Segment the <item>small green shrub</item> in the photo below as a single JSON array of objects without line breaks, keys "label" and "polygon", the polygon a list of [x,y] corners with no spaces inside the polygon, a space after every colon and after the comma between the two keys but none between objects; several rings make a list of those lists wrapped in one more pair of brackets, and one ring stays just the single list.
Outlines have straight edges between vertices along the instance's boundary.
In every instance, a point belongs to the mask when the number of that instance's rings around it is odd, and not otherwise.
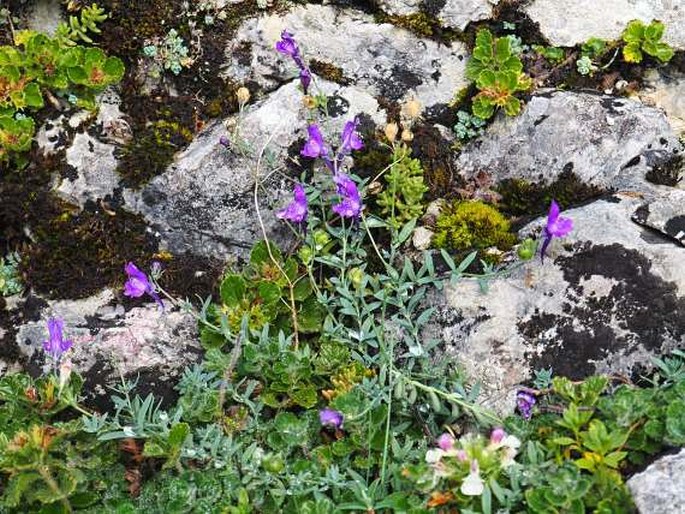
[{"label": "small green shrub", "polygon": [[665,30],[664,24],[655,20],[647,26],[642,21],[634,20],[627,27],[623,33],[622,38],[626,45],[623,49],[623,56],[625,61],[631,63],[638,63],[642,62],[644,53],[654,57],[662,63],[667,63],[674,55],[674,50],[667,44],[661,41]]},{"label": "small green shrub", "polygon": [[502,250],[509,250],[515,242],[516,238],[510,231],[510,225],[506,218],[495,208],[480,201],[458,201],[447,206],[438,217],[436,223],[435,246],[461,252],[471,249],[486,249],[494,246]]},{"label": "small green shrub", "polygon": [[[258,330],[269,323],[274,329],[293,330],[293,317],[291,308],[295,304],[298,332],[307,333],[318,331],[323,320],[323,313],[313,294],[312,286],[306,275],[301,274],[297,261],[294,257],[284,258],[278,248],[272,243],[268,246],[263,240],[253,247],[249,262],[241,273],[227,273],[222,280],[220,286],[221,304],[212,304],[209,309],[210,316],[218,322],[224,316],[229,329],[235,333],[239,330],[245,317],[250,329]],[[226,342],[221,335],[207,329],[202,329],[202,342],[208,348],[220,346]]]},{"label": "small green shrub", "polygon": [[472,108],[473,114],[484,119],[488,119],[492,117],[497,109],[502,108],[507,114],[512,116],[518,114],[521,108],[521,101],[516,97],[515,93],[528,90],[532,85],[531,79],[523,73],[523,65],[520,59],[512,50],[510,37],[495,38],[488,29],[480,29],[477,35],[473,55],[467,66],[467,77],[475,82],[479,92],[473,99]]},{"label": "small green shrub", "polygon": [[378,203],[384,218],[396,228],[398,228],[408,221],[420,217],[424,208],[422,201],[425,194],[428,190],[423,178],[423,169],[419,160],[410,157],[412,151],[405,145],[396,145],[393,156],[393,164],[385,177],[386,187],[379,195]]},{"label": "small green shrub", "polygon": [[0,46],[0,161],[5,160],[11,155],[26,151],[31,145],[35,124],[28,114],[44,107],[43,90],[47,90],[57,95],[75,97],[77,106],[91,109],[95,108],[94,95],[113,83],[120,82],[125,70],[123,62],[115,57],[108,57],[101,49],[78,46],[64,46],[59,40],[34,31],[27,30],[16,33],[14,46]]}]

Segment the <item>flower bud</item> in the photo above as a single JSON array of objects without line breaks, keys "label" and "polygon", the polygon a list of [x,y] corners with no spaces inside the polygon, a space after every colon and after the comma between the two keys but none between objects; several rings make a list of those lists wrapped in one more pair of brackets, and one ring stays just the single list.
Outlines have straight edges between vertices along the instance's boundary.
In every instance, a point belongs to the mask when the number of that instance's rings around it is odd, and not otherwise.
[{"label": "flower bud", "polygon": [[313,235],[313,237],[316,249],[318,251],[322,250],[330,241],[330,237],[326,231],[322,230],[316,230]]},{"label": "flower bud", "polygon": [[310,246],[304,246],[299,249],[298,254],[299,257],[303,263],[303,264],[308,265],[311,261],[313,257],[314,253],[314,252]]},{"label": "flower bud", "polygon": [[412,132],[408,129],[404,129],[401,135],[401,139],[405,142],[410,142],[413,140],[414,136]]},{"label": "flower bud", "polygon": [[250,94],[249,90],[245,87],[241,87],[236,91],[236,95],[239,103],[242,105],[246,104],[250,99]]},{"label": "flower bud", "polygon": [[422,106],[420,102],[413,98],[406,103],[403,107],[403,113],[408,119],[413,120],[417,119],[420,115],[422,110]]},{"label": "flower bud", "polygon": [[537,250],[537,242],[529,237],[521,243],[518,248],[517,253],[520,259],[524,261],[527,261],[533,258]]},{"label": "flower bud", "polygon": [[389,142],[394,142],[397,136],[399,129],[397,124],[395,123],[388,123],[386,126],[384,131],[385,135]]},{"label": "flower bud", "polygon": [[349,277],[353,285],[357,288],[361,286],[364,276],[364,272],[360,268],[356,267],[349,270]]},{"label": "flower bud", "polygon": [[317,104],[316,105],[316,100],[310,95],[304,95],[302,100],[304,105],[306,109],[310,109],[310,110],[315,108]]}]

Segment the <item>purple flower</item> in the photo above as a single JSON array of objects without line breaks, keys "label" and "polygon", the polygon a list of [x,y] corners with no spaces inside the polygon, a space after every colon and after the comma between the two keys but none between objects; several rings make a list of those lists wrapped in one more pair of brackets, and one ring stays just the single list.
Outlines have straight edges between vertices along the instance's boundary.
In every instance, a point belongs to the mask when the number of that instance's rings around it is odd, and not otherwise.
[{"label": "purple flower", "polygon": [[544,258],[547,248],[554,237],[564,237],[572,231],[573,227],[573,222],[571,219],[560,216],[560,208],[556,201],[552,200],[547,219],[547,224],[544,230],[544,239],[541,250],[541,261],[544,262]]},{"label": "purple flower", "polygon": [[363,148],[363,142],[356,130],[359,123],[358,119],[356,117],[354,120],[346,122],[342,134],[342,144],[339,151],[340,155],[345,155],[349,153],[353,150],[359,150]]},{"label": "purple flower", "polygon": [[344,418],[342,413],[333,409],[326,408],[319,411],[319,415],[320,423],[324,426],[328,426],[332,427],[336,429],[341,429],[343,424]]},{"label": "purple flower", "polygon": [[333,180],[337,186],[337,192],[341,198],[340,202],[332,207],[333,211],[342,217],[355,218],[359,218],[361,214],[362,205],[359,191],[354,181],[348,176],[342,173],[338,173],[334,175]]},{"label": "purple flower", "polygon": [[43,342],[43,348],[46,353],[52,356],[54,360],[59,360],[63,353],[64,353],[72,347],[73,342],[69,340],[64,340],[63,335],[64,322],[60,319],[54,318],[50,318],[47,323],[48,325],[49,339]]},{"label": "purple flower", "polygon": [[222,135],[219,140],[219,143],[226,148],[229,148],[230,146],[230,140],[227,135]]},{"label": "purple flower", "polygon": [[323,137],[319,128],[315,123],[308,126],[308,139],[301,151],[301,155],[312,158],[326,157],[328,153]]},{"label": "purple flower", "polygon": [[300,80],[303,91],[305,95],[308,94],[308,89],[310,85],[312,80],[312,76],[310,70],[305,67],[300,68]]},{"label": "purple flower", "polygon": [[292,34],[287,31],[288,30],[283,30],[281,34],[281,40],[276,43],[275,47],[277,51],[283,54],[294,58],[299,55],[299,49],[297,44]]},{"label": "purple flower", "polygon": [[451,434],[447,433],[442,433],[439,437],[437,441],[437,445],[441,450],[446,451],[452,450],[455,444],[455,439]]},{"label": "purple flower", "polygon": [[507,435],[504,429],[500,427],[494,429],[493,430],[490,437],[490,443],[493,445],[499,445],[502,441]]},{"label": "purple flower", "polygon": [[281,219],[285,219],[294,223],[303,225],[306,221],[308,213],[308,207],[307,198],[303,186],[300,184],[295,184],[293,193],[294,199],[283,209],[277,211],[276,216]]},{"label": "purple flower", "polygon": [[532,414],[532,410],[536,402],[536,397],[528,391],[519,391],[517,394],[517,407],[521,415],[527,420],[531,419]]},{"label": "purple flower", "polygon": [[124,295],[134,298],[138,298],[146,294],[150,295],[163,309],[164,306],[147,275],[137,268],[134,263],[130,262],[125,265],[125,271],[128,277],[124,287]]}]

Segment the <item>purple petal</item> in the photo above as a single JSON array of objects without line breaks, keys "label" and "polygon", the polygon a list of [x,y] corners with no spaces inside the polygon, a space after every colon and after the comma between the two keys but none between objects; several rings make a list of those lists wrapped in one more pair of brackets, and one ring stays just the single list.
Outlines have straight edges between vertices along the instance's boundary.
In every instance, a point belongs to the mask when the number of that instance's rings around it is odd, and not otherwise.
[{"label": "purple petal", "polygon": [[283,30],[281,34],[281,40],[276,43],[275,47],[277,51],[283,54],[295,57],[299,52],[296,41],[294,40],[293,35],[286,30]]},{"label": "purple petal", "polygon": [[437,440],[438,447],[444,451],[449,451],[454,447],[455,441],[454,437],[448,433],[443,433]]},{"label": "purple petal", "polygon": [[556,221],[560,213],[560,208],[556,201],[552,200],[548,214],[547,221],[547,225],[554,224]]},{"label": "purple petal", "polygon": [[319,411],[319,415],[320,423],[324,426],[329,426],[338,429],[342,428],[344,417],[342,413],[333,409],[326,408]]},{"label": "purple petal", "polygon": [[64,324],[62,319],[52,318],[47,321],[49,335],[48,340],[43,342],[43,348],[45,352],[53,356],[53,358],[58,359],[61,355],[72,347],[73,343],[72,341],[63,339],[63,330]]},{"label": "purple petal", "polygon": [[283,209],[279,210],[276,214],[277,218],[289,220],[289,221],[300,224],[305,222],[308,214],[307,207],[308,209],[306,194],[302,185],[297,183],[294,187],[294,199]]},{"label": "purple petal", "polygon": [[363,148],[363,141],[356,131],[358,124],[358,120],[356,117],[355,119],[346,123],[342,133],[342,145],[340,151],[341,154],[346,154],[353,150],[359,150]]},{"label": "purple petal", "polygon": [[132,262],[128,262],[125,267],[125,270],[128,276],[128,279],[125,284],[124,289],[124,295],[135,298],[140,297],[147,292],[152,291],[152,287],[146,275],[141,271]]},{"label": "purple petal", "polygon": [[562,217],[558,217],[552,225],[548,224],[547,229],[548,234],[554,237],[563,237],[570,233],[573,229],[573,221],[569,218]]},{"label": "purple petal", "polygon": [[300,80],[304,94],[308,94],[308,89],[311,83],[312,79],[311,73],[308,68],[302,67],[300,71]]},{"label": "purple petal", "polygon": [[301,155],[312,158],[318,158],[326,155],[327,153],[321,132],[319,128],[315,123],[308,126],[308,140],[301,151]]},{"label": "purple petal", "polygon": [[359,191],[354,181],[348,176],[342,173],[335,174],[333,179],[337,186],[337,192],[341,197],[341,201],[332,207],[333,211],[342,217],[355,218],[359,217],[362,209],[362,205]]}]

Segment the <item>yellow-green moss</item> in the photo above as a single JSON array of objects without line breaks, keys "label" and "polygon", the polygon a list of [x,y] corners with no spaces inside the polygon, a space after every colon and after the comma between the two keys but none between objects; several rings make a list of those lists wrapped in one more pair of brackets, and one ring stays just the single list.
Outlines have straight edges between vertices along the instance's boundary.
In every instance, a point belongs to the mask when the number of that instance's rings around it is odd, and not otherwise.
[{"label": "yellow-green moss", "polygon": [[512,216],[538,215],[547,212],[550,204],[553,199],[557,201],[563,209],[599,196],[604,192],[601,188],[587,184],[583,181],[569,169],[561,173],[555,182],[548,184],[533,184],[521,179],[506,179],[497,186],[496,190],[502,197],[500,204],[502,211]]},{"label": "yellow-green moss", "polygon": [[346,82],[342,69],[334,64],[317,60],[311,60],[309,64],[312,72],[323,79],[342,84],[342,83]]},{"label": "yellow-green moss", "polygon": [[478,250],[494,247],[504,251],[509,250],[517,240],[511,232],[510,222],[495,208],[480,201],[457,201],[446,206],[436,220],[436,232],[433,244],[438,247],[460,252],[473,249]]}]

